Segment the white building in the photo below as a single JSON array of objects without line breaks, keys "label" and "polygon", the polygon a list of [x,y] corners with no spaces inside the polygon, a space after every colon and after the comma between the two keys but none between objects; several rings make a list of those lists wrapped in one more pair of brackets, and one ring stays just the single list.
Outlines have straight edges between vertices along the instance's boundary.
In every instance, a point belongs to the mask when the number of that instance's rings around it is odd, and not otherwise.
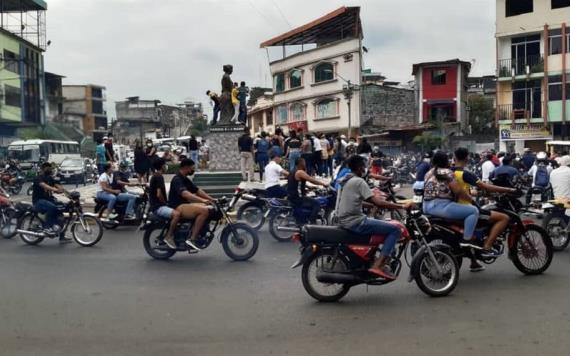
[{"label": "white building", "polygon": [[[343,93],[343,89],[349,82],[354,85],[360,85],[362,66],[362,30],[358,7],[341,7],[335,11],[309,23],[262,43],[261,48],[282,46],[282,58],[270,62],[270,68],[273,78],[273,112],[271,119],[272,125],[282,127],[285,131],[294,129],[313,132],[336,133],[347,133],[349,129],[349,117],[353,136],[357,134],[360,123],[360,97],[358,91],[354,92],[351,101],[351,108],[349,116],[348,102]],[[287,55],[287,49],[301,50],[296,53]]]}]

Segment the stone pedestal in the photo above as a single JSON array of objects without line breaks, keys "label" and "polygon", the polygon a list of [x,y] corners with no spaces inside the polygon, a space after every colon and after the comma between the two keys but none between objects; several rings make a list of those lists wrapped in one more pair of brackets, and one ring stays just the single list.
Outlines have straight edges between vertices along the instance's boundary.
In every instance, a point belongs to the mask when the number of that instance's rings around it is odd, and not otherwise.
[{"label": "stone pedestal", "polygon": [[229,125],[225,126],[217,126],[211,127],[207,138],[210,151],[209,171],[218,172],[222,171],[227,172],[236,172],[240,171],[240,156],[238,148],[238,140],[244,131],[244,126],[240,125]]}]

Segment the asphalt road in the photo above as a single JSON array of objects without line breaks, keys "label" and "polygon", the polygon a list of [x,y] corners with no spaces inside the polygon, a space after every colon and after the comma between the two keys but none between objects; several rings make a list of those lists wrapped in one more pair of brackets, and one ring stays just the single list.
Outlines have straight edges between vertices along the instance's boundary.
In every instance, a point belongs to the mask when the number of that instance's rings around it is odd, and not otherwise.
[{"label": "asphalt road", "polygon": [[458,287],[448,298],[431,299],[404,278],[384,287],[355,287],[341,302],[334,304],[318,304],[305,293],[300,282],[300,270],[288,269],[297,256],[296,245],[276,242],[264,231],[258,253],[251,261],[243,263],[230,262],[217,243],[197,255],[178,254],[169,262],[153,261],[143,251],[140,233],[132,229],[105,232],[102,242],[92,248],[82,248],[75,244],[59,245],[57,241],[46,241],[38,247],[26,246],[17,238],[0,241],[0,355],[7,355],[293,355],[367,355],[371,354],[420,355],[568,355],[570,317],[568,307],[570,264],[570,250],[557,254],[550,269],[540,277],[525,277],[505,258],[477,275],[463,269]]}]

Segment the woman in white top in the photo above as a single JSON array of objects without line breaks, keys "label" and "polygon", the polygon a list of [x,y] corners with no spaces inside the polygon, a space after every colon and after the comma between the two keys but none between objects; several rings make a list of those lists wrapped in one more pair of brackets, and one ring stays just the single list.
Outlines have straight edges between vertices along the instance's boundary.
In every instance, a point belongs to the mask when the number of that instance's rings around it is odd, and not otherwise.
[{"label": "woman in white top", "polygon": [[107,207],[102,216],[109,219],[115,219],[117,215],[112,213],[114,207],[117,201],[127,201],[125,220],[133,219],[134,215],[134,204],[136,200],[136,197],[122,192],[118,189],[112,189],[113,175],[113,166],[110,162],[105,164],[104,169],[104,173],[100,175],[97,183],[96,194],[97,200],[107,201]]}]

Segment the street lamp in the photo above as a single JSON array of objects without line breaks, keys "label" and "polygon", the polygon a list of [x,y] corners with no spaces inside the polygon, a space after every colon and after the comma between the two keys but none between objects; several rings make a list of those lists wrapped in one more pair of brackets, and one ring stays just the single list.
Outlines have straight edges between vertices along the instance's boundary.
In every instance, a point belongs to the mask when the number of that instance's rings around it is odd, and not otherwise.
[{"label": "street lamp", "polygon": [[347,101],[348,109],[348,137],[350,140],[351,136],[351,100],[353,96],[354,91],[358,91],[359,89],[359,85],[352,84],[350,80],[345,81],[348,84],[343,85],[343,92],[344,96]]}]

